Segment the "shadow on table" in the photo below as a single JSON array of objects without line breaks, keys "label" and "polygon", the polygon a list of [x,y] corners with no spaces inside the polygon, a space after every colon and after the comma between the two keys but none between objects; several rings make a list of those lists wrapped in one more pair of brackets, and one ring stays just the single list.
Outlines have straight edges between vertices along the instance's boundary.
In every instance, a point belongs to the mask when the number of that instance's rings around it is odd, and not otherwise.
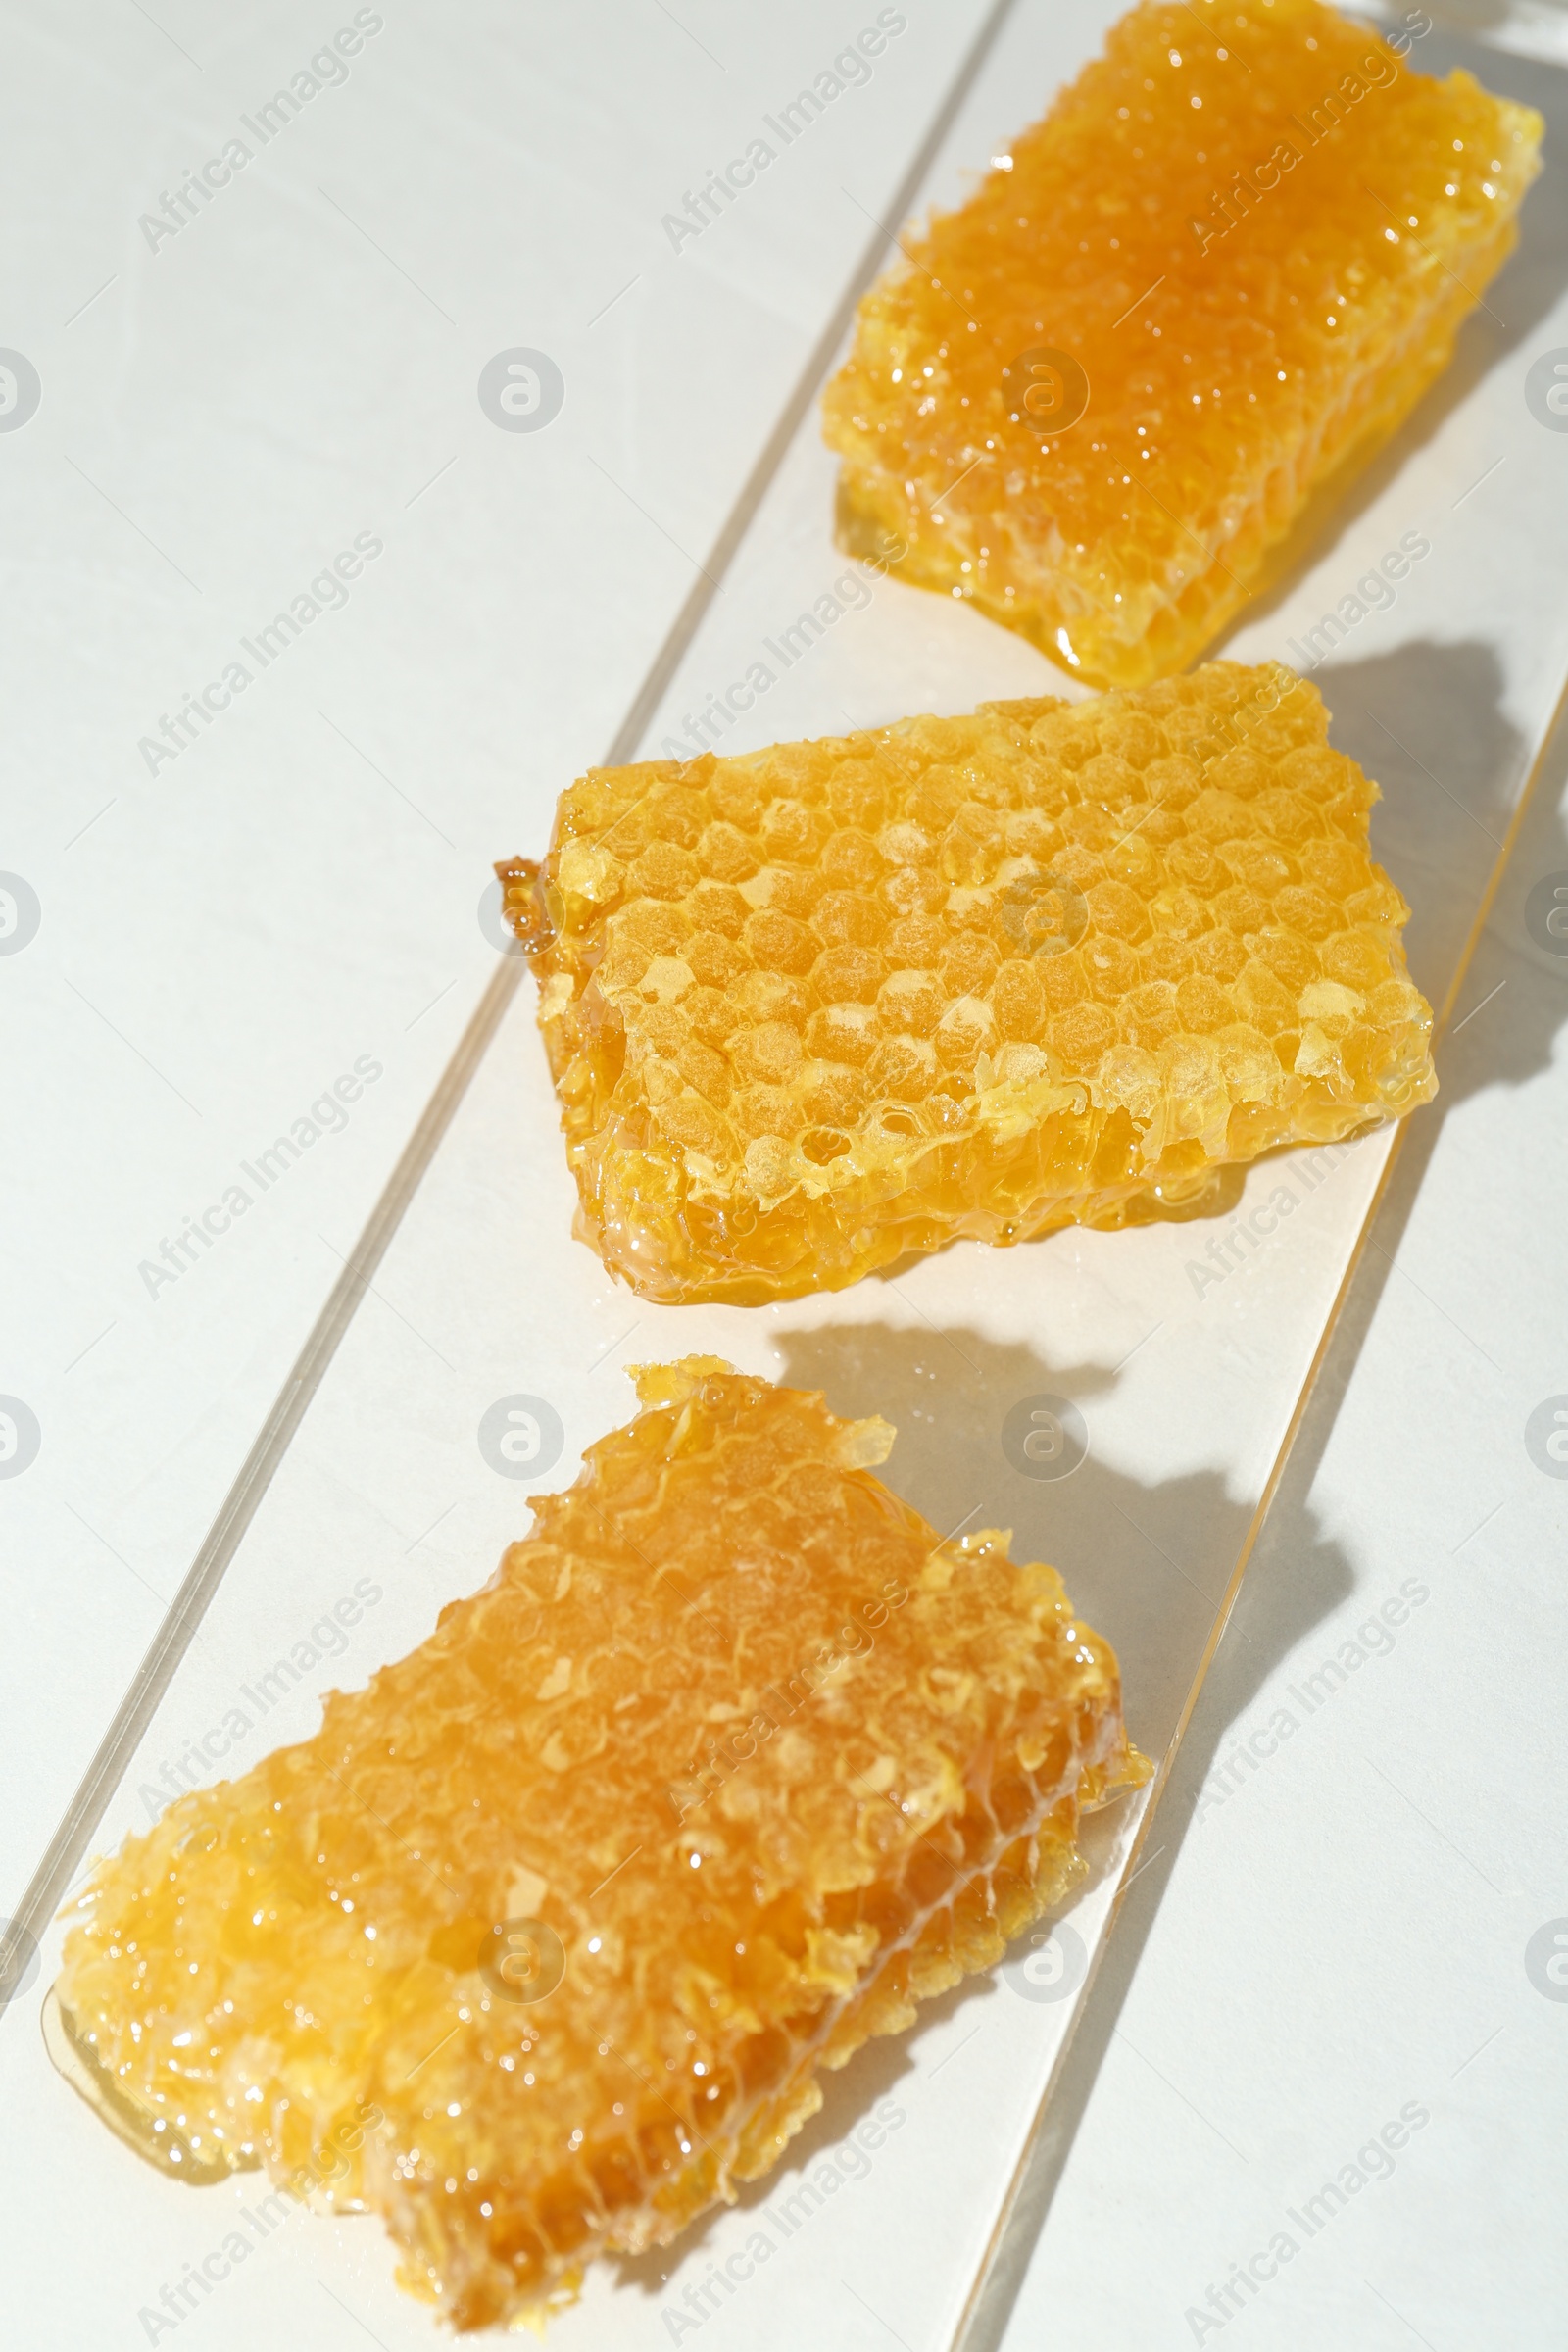
[{"label": "shadow on table", "polygon": [[[1326,666],[1315,678],[1333,714],[1331,738],[1379,781],[1384,797],[1371,819],[1374,852],[1412,904],[1405,937],[1412,976],[1438,1007],[1446,996],[1503,844],[1523,780],[1526,748],[1502,707],[1502,674],[1492,647],[1466,641],[1443,646],[1419,642],[1363,662]],[[1483,1032],[1486,1054],[1450,1051],[1486,991],[1471,974],[1438,1052],[1443,1113],[1488,1084],[1522,1084],[1550,1066],[1553,1043],[1568,1010],[1568,995],[1560,987],[1509,985],[1508,1001]],[[1511,860],[1511,872],[1525,881],[1568,868],[1568,827],[1561,803],[1568,739],[1561,731],[1547,744]],[[1522,909],[1504,888],[1500,902],[1515,948],[1530,954]],[[1429,1135],[1435,1121],[1423,1113],[1416,1127]],[[1545,968],[1538,976],[1550,984],[1558,974]]]}]

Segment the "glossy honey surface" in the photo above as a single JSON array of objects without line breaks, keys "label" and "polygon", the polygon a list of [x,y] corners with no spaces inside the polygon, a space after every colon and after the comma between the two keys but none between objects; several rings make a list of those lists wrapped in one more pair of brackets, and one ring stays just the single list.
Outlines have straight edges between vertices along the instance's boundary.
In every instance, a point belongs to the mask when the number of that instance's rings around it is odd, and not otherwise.
[{"label": "glossy honey surface", "polygon": [[841,454],[840,543],[868,558],[907,549],[894,575],[973,602],[1092,684],[1134,684],[1183,668],[1245,602],[1266,559],[1320,484],[1387,437],[1448,361],[1456,329],[1513,245],[1517,207],[1540,166],[1541,116],[1490,95],[1462,72],[1439,83],[1370,30],[1310,0],[1180,0],[1133,9],[1046,118],[1019,135],[963,207],[904,237],[901,264],[862,299],[854,350],[824,398],[826,439]]},{"label": "glossy honey surface", "polygon": [[770,2167],[820,2098],[817,2071],[913,2019],[915,2004],[982,1966],[1082,1874],[1074,1843],[1080,1812],[1148,1771],[1125,1744],[1115,1657],[1076,1617],[1052,1568],[1014,1565],[996,1532],[945,1542],[870,1474],[894,1442],[885,1421],[837,1421],[819,1398],[691,1358],[636,1374],[644,1410],[594,1446],[575,1488],[536,1501],[537,1523],[481,1592],[447,1608],[428,1642],[354,1694],[330,1693],[319,1733],[232,1782],[188,1795],[93,1872],[68,1939],[55,2027],[69,2070],[115,2127],[192,2179],[261,2164],[302,2197],[381,2215],[399,2246],[401,2280],[462,2329],[541,2315],[572,2294],[591,2257],[667,2243],[694,2215]]},{"label": "glossy honey surface", "polygon": [[830,1287],[961,1236],[1006,1245],[1062,1225],[1202,1204],[1220,1170],[1285,1142],[1323,1143],[1409,1109],[1433,1094],[1429,1007],[1408,979],[1399,936],[1409,910],[1367,849],[1374,785],[1329,742],[1319,694],[1283,667],[1214,663],[1187,677],[1072,706],[1045,698],[738,757],[593,771],[564,795],[543,873],[523,860],[506,869],[508,904],[536,953],[541,1011],[580,1203],[577,1228],[612,1269],[648,1298],[756,1301]]}]

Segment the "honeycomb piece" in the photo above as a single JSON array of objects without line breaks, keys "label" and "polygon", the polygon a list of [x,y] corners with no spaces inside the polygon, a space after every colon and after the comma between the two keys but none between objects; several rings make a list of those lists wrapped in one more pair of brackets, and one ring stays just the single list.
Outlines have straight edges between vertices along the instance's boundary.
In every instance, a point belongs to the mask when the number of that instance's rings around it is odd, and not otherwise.
[{"label": "honeycomb piece", "polygon": [[1070,706],[1045,698],[743,756],[592,771],[564,794],[543,873],[524,859],[497,868],[542,983],[539,1008],[580,1200],[575,1231],[644,1297],[751,1303],[847,1284],[878,1266],[963,1236],[1009,1244],[1072,1221],[1107,1225],[1210,1200],[1218,1168],[1285,1143],[1332,1141],[1431,1097],[1430,1009],[1408,980],[1398,934],[1409,908],[1368,855],[1367,818],[1377,788],[1326,742],[1327,715],[1316,690],[1282,667],[1217,663],[1185,678]]},{"label": "honeycomb piece", "polygon": [[174,2169],[266,2166],[333,2208],[378,2210],[402,2251],[401,2280],[461,2329],[533,2317],[571,2297],[591,2257],[668,2243],[694,2215],[769,2169],[821,2098],[816,2072],[914,2019],[914,2004],[998,1959],[1006,1941],[1084,1874],[1074,1843],[1079,1814],[1149,1772],[1125,1740],[1113,1653],[1075,1619],[1055,1571],[1009,1561],[1004,1533],[945,1541],[868,1473],[894,1443],[886,1421],[838,1421],[820,1399],[697,1357],[634,1373],[644,1410],[592,1447],[575,1488],[535,1501],[536,1526],[480,1592],[446,1609],[432,1638],[355,1695],[329,1694],[320,1733],[228,1784],[188,1795],[94,1872],[56,1990],[73,2047]]},{"label": "honeycomb piece", "polygon": [[1540,166],[1541,116],[1491,96],[1462,71],[1442,83],[1412,72],[1378,34],[1309,0],[1175,0],[1135,8],[1112,28],[1105,51],[1000,161],[966,204],[905,243],[906,261],[862,299],[853,353],[825,395],[825,438],[840,455],[839,543],[854,555],[907,548],[897,576],[972,601],[1088,682],[1128,686],[1182,669],[1261,584],[1265,553],[1288,532],[1312,493],[1390,436],[1448,360],[1457,327],[1513,246],[1517,207]]}]

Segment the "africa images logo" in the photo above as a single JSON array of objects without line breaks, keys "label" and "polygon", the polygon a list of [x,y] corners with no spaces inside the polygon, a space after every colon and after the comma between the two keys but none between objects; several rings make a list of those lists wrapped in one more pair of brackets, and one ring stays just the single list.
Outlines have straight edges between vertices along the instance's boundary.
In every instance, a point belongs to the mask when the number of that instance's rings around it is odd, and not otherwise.
[{"label": "africa images logo", "polygon": [[1528,409],[1538,422],[1554,432],[1568,432],[1568,348],[1554,348],[1540,356],[1532,365],[1525,378],[1525,398]]},{"label": "africa images logo", "polygon": [[514,347],[497,353],[485,366],[478,378],[477,393],[480,408],[495,425],[510,432],[526,433],[544,429],[560,412],[564,400],[564,380],[558,365],[545,353],[529,347]]},{"label": "africa images logo", "polygon": [[324,612],[347,605],[350,582],[358,579],[368,564],[381,557],[385,543],[375,534],[365,530],[281,610],[253,637],[241,634],[239,643],[250,662],[235,658],[196,695],[187,694],[173,715],[160,713],[159,732],[139,738],[138,749],[149,773],[156,776],[161,766],[177,759],[236,698]]},{"label": "africa images logo", "polygon": [[10,348],[0,348],[0,432],[15,431],[25,425],[38,409],[41,399],[41,382],[37,370],[24,354]]}]

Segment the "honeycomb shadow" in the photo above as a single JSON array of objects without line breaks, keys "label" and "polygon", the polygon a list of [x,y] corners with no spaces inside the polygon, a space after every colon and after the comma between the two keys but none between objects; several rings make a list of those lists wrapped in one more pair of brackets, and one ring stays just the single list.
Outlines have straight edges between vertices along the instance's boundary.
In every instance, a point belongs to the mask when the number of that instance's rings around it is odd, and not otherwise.
[{"label": "honeycomb shadow", "polygon": [[[1504,679],[1494,649],[1467,639],[1454,644],[1415,643],[1364,662],[1327,664],[1316,679],[1333,713],[1331,738],[1380,783],[1384,796],[1371,820],[1374,852],[1412,904],[1406,941],[1413,978],[1437,1004],[1446,997],[1508,829],[1522,778],[1527,749],[1503,709]],[[1568,828],[1562,804],[1568,779],[1568,730],[1558,724],[1544,750],[1533,796],[1524,813],[1477,963],[1439,1049],[1440,1113],[1491,1084],[1524,1085],[1550,1066],[1557,1035],[1568,1017],[1568,958],[1542,954],[1525,925],[1525,899],[1536,878],[1568,869]],[[1507,985],[1507,1001],[1460,1047],[1474,1009],[1499,979]],[[1434,1120],[1425,1112],[1418,1121],[1429,1147]]]}]

